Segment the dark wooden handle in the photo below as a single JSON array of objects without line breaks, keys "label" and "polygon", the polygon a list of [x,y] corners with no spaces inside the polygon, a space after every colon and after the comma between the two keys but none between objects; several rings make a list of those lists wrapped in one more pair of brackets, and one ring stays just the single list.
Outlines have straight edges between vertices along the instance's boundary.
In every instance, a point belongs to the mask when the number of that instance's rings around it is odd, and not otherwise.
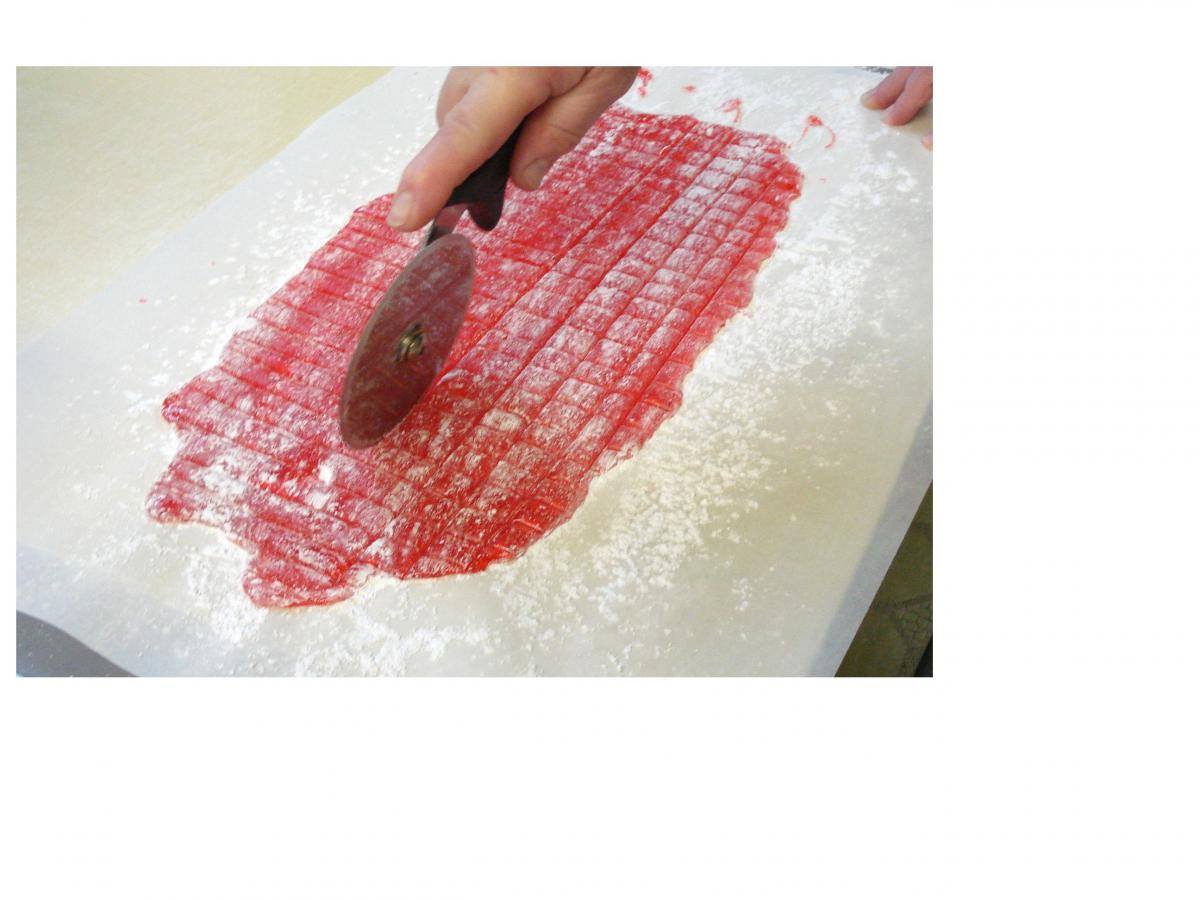
[{"label": "dark wooden handle", "polygon": [[465,205],[472,219],[479,228],[489,232],[499,222],[503,209],[504,197],[513,153],[521,130],[520,125],[498,150],[464,180],[451,194],[445,206]]}]

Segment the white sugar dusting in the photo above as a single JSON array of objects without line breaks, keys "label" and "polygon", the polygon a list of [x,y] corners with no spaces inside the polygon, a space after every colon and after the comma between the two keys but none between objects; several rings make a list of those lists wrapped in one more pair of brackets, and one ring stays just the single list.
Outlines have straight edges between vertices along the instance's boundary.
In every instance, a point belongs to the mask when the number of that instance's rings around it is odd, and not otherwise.
[{"label": "white sugar dusting", "polygon": [[211,629],[213,639],[235,648],[254,637],[270,614],[269,610],[247,603],[240,589],[240,574],[244,565],[244,555],[227,540],[202,547],[188,558],[185,571],[189,593],[195,613]]}]

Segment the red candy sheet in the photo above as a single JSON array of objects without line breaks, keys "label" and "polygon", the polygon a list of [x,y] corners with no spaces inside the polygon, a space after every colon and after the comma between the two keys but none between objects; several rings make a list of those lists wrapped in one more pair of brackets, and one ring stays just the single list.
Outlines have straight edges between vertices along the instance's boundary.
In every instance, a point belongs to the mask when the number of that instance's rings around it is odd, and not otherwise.
[{"label": "red candy sheet", "polygon": [[475,293],[459,338],[435,384],[398,428],[372,449],[352,451],[340,441],[337,418],[341,382],[359,334],[384,289],[416,251],[420,236],[397,234],[386,226],[387,195],[365,205],[298,273],[253,313],[250,325],[232,336],[217,364],[165,399],[162,414],[178,429],[182,445],[148,497],[148,510],[158,521],[199,521],[221,528],[251,553],[243,587],[256,604],[271,606],[331,603],[345,598],[375,570],[407,579],[476,572],[497,560],[512,559],[568,518],[585,498],[590,480],[636,451],[681,404],[681,385],[696,358],[730,317],[749,302],[754,274],[770,253],[803,179],[777,139],[683,117],[637,114],[617,106],[602,116],[577,149],[557,163],[541,189],[528,195],[511,188],[504,219],[490,234],[463,228],[478,249]]}]

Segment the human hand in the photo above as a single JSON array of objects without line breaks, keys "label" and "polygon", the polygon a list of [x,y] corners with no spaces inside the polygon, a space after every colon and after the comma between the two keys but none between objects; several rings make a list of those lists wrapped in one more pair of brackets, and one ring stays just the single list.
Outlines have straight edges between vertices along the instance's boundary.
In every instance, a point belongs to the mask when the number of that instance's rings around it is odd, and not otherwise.
[{"label": "human hand", "polygon": [[[933,94],[933,67],[898,67],[874,88],[862,96],[861,101],[869,109],[884,110],[883,123],[894,126],[908,123],[929,103]],[[931,132],[922,138],[922,143],[931,151],[933,137]]]},{"label": "human hand", "polygon": [[509,175],[518,186],[529,191],[538,187],[553,162],[574,147],[604,110],[627,91],[638,71],[637,67],[456,67],[449,72],[440,92],[436,113],[438,132],[404,169],[387,220],[389,225],[403,231],[416,230],[430,221],[446,202],[455,187],[492,155],[525,119],[512,159]]}]

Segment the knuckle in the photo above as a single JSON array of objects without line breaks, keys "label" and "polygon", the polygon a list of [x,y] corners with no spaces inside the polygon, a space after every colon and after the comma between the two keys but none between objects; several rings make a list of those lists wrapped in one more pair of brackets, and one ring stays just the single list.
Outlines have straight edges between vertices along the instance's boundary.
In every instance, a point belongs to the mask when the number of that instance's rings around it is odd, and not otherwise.
[{"label": "knuckle", "polygon": [[548,120],[542,123],[542,131],[549,141],[558,146],[565,146],[564,152],[575,146],[582,138],[587,128],[571,122]]},{"label": "knuckle", "polygon": [[558,96],[568,92],[582,81],[586,73],[586,69],[582,67],[550,67],[546,73],[546,80],[553,96]]},{"label": "knuckle", "polygon": [[522,105],[532,108],[540,103],[552,86],[550,78],[546,71],[535,67],[512,67],[501,70],[499,77],[504,84],[505,92],[518,99]]},{"label": "knuckle", "polygon": [[478,127],[469,113],[460,104],[451,108],[444,116],[441,126],[451,137],[470,141],[478,135]]}]

